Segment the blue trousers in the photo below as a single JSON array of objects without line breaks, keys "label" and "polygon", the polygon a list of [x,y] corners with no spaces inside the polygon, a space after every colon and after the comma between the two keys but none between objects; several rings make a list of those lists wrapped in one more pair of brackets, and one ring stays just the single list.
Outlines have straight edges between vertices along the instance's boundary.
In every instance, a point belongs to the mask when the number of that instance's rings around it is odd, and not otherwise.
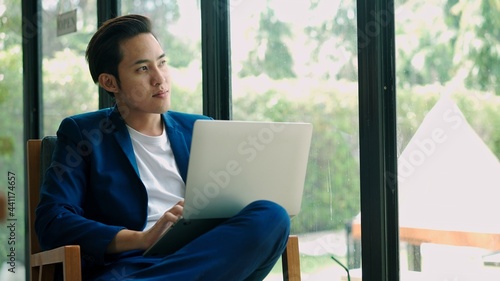
[{"label": "blue trousers", "polygon": [[285,249],[290,229],[290,219],[286,211],[280,206],[272,202],[261,200],[250,204],[236,215],[210,231],[199,237],[175,253],[165,257],[157,258],[143,257],[141,253],[136,253],[120,259],[106,266],[93,276],[84,279],[99,281],[141,280],[147,281],[172,280],[188,281],[201,280],[209,281],[222,280],[226,281],[249,280],[263,280],[273,267]]}]

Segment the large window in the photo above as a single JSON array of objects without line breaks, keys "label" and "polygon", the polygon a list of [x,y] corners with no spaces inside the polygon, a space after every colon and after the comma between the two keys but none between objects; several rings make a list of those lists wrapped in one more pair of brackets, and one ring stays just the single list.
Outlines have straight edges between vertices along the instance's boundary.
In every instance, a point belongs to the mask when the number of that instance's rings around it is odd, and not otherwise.
[{"label": "large window", "polygon": [[[232,1],[229,7],[231,15],[232,91],[233,97],[233,119],[242,120],[288,121],[309,122],[313,124],[313,136],[301,210],[300,214],[292,219],[292,233],[299,235],[299,247],[301,254],[301,269],[303,280],[338,280],[347,273],[330,256],[334,257],[346,267],[354,252],[347,242],[347,227],[360,210],[359,201],[358,113],[356,25],[356,1],[273,1]],[[269,278],[279,278],[279,267]]]},{"label": "large window", "polygon": [[202,85],[201,62],[201,28],[200,24],[201,20],[200,8],[197,1],[192,0],[188,1],[185,0],[181,1],[172,0],[168,1],[122,1],[121,6],[122,14],[141,14],[150,17],[153,22],[153,31],[158,38],[166,54],[172,78],[172,110],[194,113],[202,113]]},{"label": "large window", "polygon": [[[42,65],[43,73],[42,77],[43,85],[43,136],[55,134],[59,125],[63,118],[72,115],[98,109],[98,88],[92,80],[85,57],[85,50],[92,35],[97,29],[96,0],[89,1],[41,1],[42,7],[42,44],[43,52]],[[76,31],[62,35],[58,33],[58,19],[59,15],[71,12],[76,10]]]},{"label": "large window", "polygon": [[414,0],[410,1],[396,1],[395,16],[396,21],[397,107],[398,114],[399,174],[399,210],[401,262],[401,280],[414,280],[410,276],[417,276],[422,280],[500,280],[500,258],[495,254],[500,248],[500,227],[497,216],[500,210],[497,200],[500,193],[500,85],[498,79],[500,72],[500,22],[498,18],[500,6],[496,1],[481,0],[477,1],[435,1]]},{"label": "large window", "polygon": [[[21,35],[22,23],[21,6],[18,0],[1,0],[0,5],[0,62],[1,66],[0,71],[0,182],[0,196],[4,197],[7,204],[6,215],[6,221],[0,222],[0,280],[24,280],[26,259],[25,252],[25,243],[26,232],[24,210],[25,204],[24,181],[24,158],[23,125],[23,79],[22,75],[23,71],[22,59],[23,39]],[[25,20],[25,24],[30,24],[29,20]]]},{"label": "large window", "polygon": [[[292,222],[292,231],[299,236],[302,280],[347,280],[343,265],[348,267],[353,278],[361,275],[360,230],[360,199],[357,34],[360,30],[378,32],[378,28],[386,28],[386,17],[395,16],[398,168],[401,280],[500,280],[500,226],[495,215],[500,212],[497,201],[500,184],[500,86],[498,80],[500,76],[500,7],[497,0],[394,0],[395,10],[382,11],[373,30],[357,28],[357,1],[318,0],[314,1],[267,0],[263,1],[234,1],[228,4],[230,14],[232,118],[239,120],[298,121],[313,123],[314,131],[301,212]],[[24,201],[24,145],[22,119],[22,28],[29,28],[30,22],[41,18],[43,86],[43,135],[53,135],[63,117],[98,109],[98,89],[91,79],[84,56],[88,41],[97,28],[97,1],[39,1],[42,9],[34,19],[22,18],[20,0],[0,0],[0,124],[0,171],[3,176],[0,193],[7,196],[10,209],[0,232],[0,280],[14,280],[10,267],[15,266],[16,278],[24,279],[25,250]],[[201,13],[199,0],[120,1],[121,14],[138,13],[151,17],[157,35],[166,52],[173,77],[172,110],[202,113]],[[76,10],[77,31],[57,36],[57,15]],[[279,263],[267,280],[280,280]],[[10,185],[8,177],[13,175],[15,179]],[[13,222],[15,228],[3,228]],[[13,252],[15,263],[9,264]]]}]

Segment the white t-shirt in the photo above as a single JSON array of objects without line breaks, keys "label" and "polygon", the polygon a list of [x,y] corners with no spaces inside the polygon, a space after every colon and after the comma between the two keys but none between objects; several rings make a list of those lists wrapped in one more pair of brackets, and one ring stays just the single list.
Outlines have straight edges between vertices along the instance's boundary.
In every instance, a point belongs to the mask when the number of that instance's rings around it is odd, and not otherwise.
[{"label": "white t-shirt", "polygon": [[184,198],[185,192],[185,184],[179,173],[170,144],[164,128],[162,136],[148,136],[141,133],[128,126],[127,126],[132,142],[140,177],[146,188],[148,195],[148,213],[147,224],[145,229],[149,229],[163,214],[177,203]]}]

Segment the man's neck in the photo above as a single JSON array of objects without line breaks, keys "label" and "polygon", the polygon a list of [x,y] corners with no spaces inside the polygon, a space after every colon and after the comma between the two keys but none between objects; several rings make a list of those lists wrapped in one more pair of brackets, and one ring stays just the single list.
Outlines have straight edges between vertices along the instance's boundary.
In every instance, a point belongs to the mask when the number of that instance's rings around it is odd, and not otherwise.
[{"label": "man's neck", "polygon": [[144,114],[137,116],[138,115],[130,116],[130,114],[124,119],[126,124],[135,130],[145,135],[152,136],[160,136],[163,132],[163,122],[161,114]]}]

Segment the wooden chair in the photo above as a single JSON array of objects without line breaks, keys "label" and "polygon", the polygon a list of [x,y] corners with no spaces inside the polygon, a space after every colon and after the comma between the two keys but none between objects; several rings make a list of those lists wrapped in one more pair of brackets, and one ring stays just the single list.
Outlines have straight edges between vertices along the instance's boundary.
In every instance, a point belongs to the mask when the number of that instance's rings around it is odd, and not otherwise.
[{"label": "wooden chair", "polygon": [[62,272],[64,280],[81,281],[81,272],[80,247],[76,245],[64,246],[52,250],[41,252],[40,246],[34,229],[35,211],[39,201],[39,190],[44,171],[50,164],[50,157],[54,148],[56,138],[52,136],[46,137],[42,140],[28,140],[27,149],[28,195],[27,193],[29,213],[29,237],[30,241],[29,245],[30,249],[30,275],[32,281],[39,280],[37,281],[54,280],[56,267],[62,267]]},{"label": "wooden chair", "polygon": [[[29,239],[30,255],[31,281],[53,280],[56,273],[56,268],[62,268],[62,272],[64,280],[73,281],[81,281],[81,271],[80,248],[78,245],[69,245],[46,251],[41,251],[34,229],[35,211],[39,201],[39,190],[44,171],[49,167],[56,140],[56,136],[48,136],[41,139],[32,139],[27,141],[27,149],[28,197],[29,211]],[[297,236],[291,234],[286,248],[282,256],[283,280],[288,281],[300,281],[300,260]]]}]

